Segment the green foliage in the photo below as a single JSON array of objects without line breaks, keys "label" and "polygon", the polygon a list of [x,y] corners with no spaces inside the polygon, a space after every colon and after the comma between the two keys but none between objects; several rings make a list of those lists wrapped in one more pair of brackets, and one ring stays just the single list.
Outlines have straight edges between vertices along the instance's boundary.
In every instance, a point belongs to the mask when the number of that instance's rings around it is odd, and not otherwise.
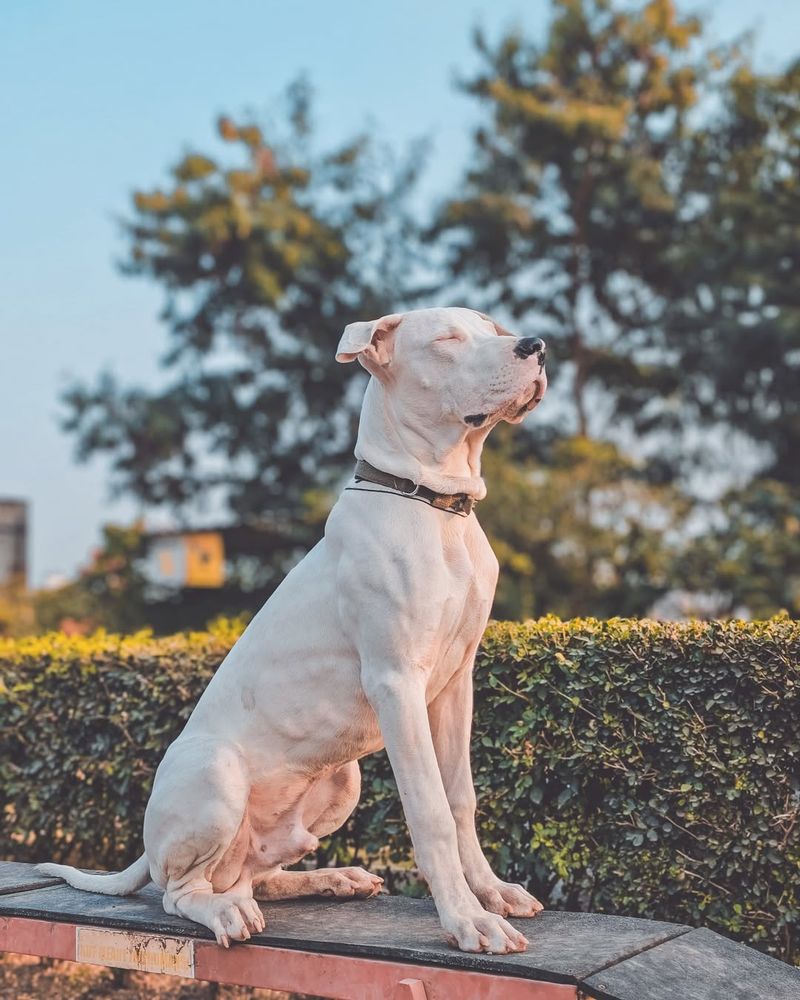
[{"label": "green foliage", "polygon": [[580,437],[557,439],[551,444],[546,463],[529,459],[524,439],[510,427],[496,429],[492,445],[484,454],[484,469],[489,491],[477,514],[490,539],[501,566],[494,612],[518,619],[549,613],[565,616],[572,614],[642,615],[676,578],[675,564],[684,552],[675,526],[685,515],[688,504],[677,492],[649,482],[644,464],[635,462],[611,442]]},{"label": "green foliage", "polygon": [[[800,902],[796,875],[800,861],[800,733],[800,623],[784,617],[762,622],[667,624],[622,619],[561,621],[551,617],[522,624],[493,623],[486,632],[476,665],[476,714],[472,749],[481,840],[500,871],[529,885],[551,905],[702,923],[796,961]],[[155,640],[147,634],[68,639],[62,636],[0,641],[0,715],[0,781],[7,853],[18,859],[60,858],[88,866],[121,867],[141,851],[141,819],[155,767],[238,632],[239,625],[219,623],[215,632]],[[341,856],[353,851],[407,861],[410,848],[393,780],[384,755],[365,758],[362,806],[326,849]]]},{"label": "green foliage", "polygon": [[754,616],[763,617],[775,610],[776,603],[795,617],[800,616],[800,489],[794,485],[759,476],[745,487],[726,494],[715,511],[715,523],[704,535],[682,550],[677,558],[674,573],[689,588],[698,592],[724,594],[728,605],[723,610],[734,614],[737,607],[747,607]]},{"label": "green foliage", "polygon": [[707,426],[723,423],[763,446],[762,477],[800,488],[800,302],[800,291],[792,277],[800,264],[800,66],[798,60],[784,72],[761,76],[743,63],[721,96],[722,106],[711,127],[695,132],[686,146],[686,167],[682,186],[695,207],[684,219],[669,258],[675,282],[664,320],[667,346],[678,355],[684,375],[680,389],[686,411]]},{"label": "green foliage", "polygon": [[685,464],[713,469],[730,463],[728,448],[708,448],[709,430],[728,437],[732,429],[757,454],[756,475],[733,490],[722,502],[722,521],[687,559],[697,571],[701,552],[710,556],[702,573],[707,579],[720,566],[719,588],[758,613],[780,606],[800,612],[800,561],[796,529],[800,497],[800,291],[794,278],[800,261],[800,65],[797,60],[783,72],[760,76],[743,64],[726,91],[714,128],[696,133],[688,147],[684,187],[692,192],[694,211],[686,216],[669,257],[676,284],[664,317],[666,344],[682,367],[681,408],[688,420],[706,430],[695,455],[685,454]]},{"label": "green foliage", "polygon": [[0,640],[0,809],[4,825],[2,840],[10,854],[21,860],[52,854],[87,864],[121,866],[134,857],[141,846],[141,823],[156,766],[168,744],[178,735],[199,696],[237,634],[232,626],[224,623],[212,633],[181,635],[155,640],[147,631],[124,637],[99,632],[90,637],[68,637],[59,632],[15,641]]},{"label": "green foliage", "polygon": [[413,245],[402,203],[414,180],[418,156],[399,164],[386,158],[365,136],[320,154],[310,142],[309,89],[298,83],[289,89],[287,123],[273,126],[270,140],[254,123],[219,119],[220,156],[189,152],[172,168],[167,185],[134,193],[132,217],[123,224],[129,252],[123,272],[156,281],[165,293],[164,319],[171,340],[162,364],[168,376],[159,389],[124,386],[107,373],[93,386],[74,384],[65,395],[65,428],[75,436],[79,459],[109,455],[114,486],[147,504],[195,510],[200,496],[209,496],[242,522],[298,510],[310,481],[319,488],[330,484],[350,458],[363,371],[334,363],[335,346],[345,325],[354,319],[380,316],[396,308],[408,288],[399,278]]}]

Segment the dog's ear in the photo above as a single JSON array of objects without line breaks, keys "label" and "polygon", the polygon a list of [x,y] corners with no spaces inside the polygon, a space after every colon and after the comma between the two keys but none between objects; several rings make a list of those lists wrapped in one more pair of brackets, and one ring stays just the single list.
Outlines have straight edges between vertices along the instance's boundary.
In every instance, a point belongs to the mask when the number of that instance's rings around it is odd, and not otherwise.
[{"label": "dog's ear", "polygon": [[379,377],[382,369],[392,360],[394,342],[394,332],[403,318],[402,314],[390,314],[377,320],[351,323],[346,326],[336,351],[336,360],[342,363],[347,363],[357,359],[369,371]]},{"label": "dog's ear", "polygon": [[489,316],[476,310],[477,315],[491,323],[492,323],[498,336],[506,336],[515,337],[517,335],[508,330],[494,320]]}]

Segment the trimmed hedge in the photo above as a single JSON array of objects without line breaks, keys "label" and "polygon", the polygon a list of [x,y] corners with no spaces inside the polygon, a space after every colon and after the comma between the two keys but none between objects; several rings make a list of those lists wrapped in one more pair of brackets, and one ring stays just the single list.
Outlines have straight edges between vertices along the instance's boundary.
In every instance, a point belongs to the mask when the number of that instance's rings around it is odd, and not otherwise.
[{"label": "trimmed hedge", "polygon": [[[473,756],[482,843],[500,871],[527,882],[550,905],[706,924],[794,962],[800,958],[797,939],[800,905],[800,622],[781,617],[769,621],[677,624],[617,619],[490,624],[477,659]],[[155,640],[148,634],[67,639],[60,634],[0,643],[0,796],[6,856],[20,860],[59,859],[87,866],[120,868],[141,850],[141,820],[156,765],[238,632],[236,624],[221,624],[210,632]],[[360,808],[326,851],[408,860],[408,839],[385,755],[364,759],[364,789]]]}]

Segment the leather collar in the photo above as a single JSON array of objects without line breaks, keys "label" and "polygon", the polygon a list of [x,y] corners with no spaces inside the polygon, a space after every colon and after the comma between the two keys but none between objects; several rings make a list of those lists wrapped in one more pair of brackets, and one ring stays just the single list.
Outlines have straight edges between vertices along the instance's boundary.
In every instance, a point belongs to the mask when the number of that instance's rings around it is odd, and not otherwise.
[{"label": "leather collar", "polygon": [[356,464],[354,477],[356,482],[365,481],[388,487],[408,497],[420,499],[434,507],[466,517],[471,513],[477,501],[467,493],[450,494],[438,493],[409,479],[395,476],[377,469],[363,459],[359,459]]}]

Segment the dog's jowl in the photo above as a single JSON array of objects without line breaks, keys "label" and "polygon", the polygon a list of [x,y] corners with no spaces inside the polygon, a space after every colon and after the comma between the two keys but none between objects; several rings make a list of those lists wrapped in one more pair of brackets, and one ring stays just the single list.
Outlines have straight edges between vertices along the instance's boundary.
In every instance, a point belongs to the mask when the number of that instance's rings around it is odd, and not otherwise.
[{"label": "dog's jowl", "polygon": [[335,356],[342,363],[357,361],[370,373],[358,433],[355,473],[331,511],[322,540],[287,576],[225,659],[159,767],[144,820],[144,855],[123,874],[91,876],[63,866],[41,866],[79,888],[126,895],[152,879],[163,891],[163,908],[209,927],[222,945],[244,940],[265,927],[257,902],[318,894],[366,898],[378,892],[382,880],[360,868],[285,871],[344,822],[359,801],[359,758],[385,746],[395,775],[420,870],[428,882],[447,938],[463,950],[502,953],[524,950],[527,939],[504,918],[535,916],[542,906],[520,886],[501,882],[484,858],[475,829],[475,799],[469,761],[473,661],[493,600],[499,566],[472,508],[486,493],[480,465],[483,442],[497,422],[518,423],[543,399],[545,344],[536,337],[516,338],[483,315],[460,307],[412,311],[346,327]]}]

